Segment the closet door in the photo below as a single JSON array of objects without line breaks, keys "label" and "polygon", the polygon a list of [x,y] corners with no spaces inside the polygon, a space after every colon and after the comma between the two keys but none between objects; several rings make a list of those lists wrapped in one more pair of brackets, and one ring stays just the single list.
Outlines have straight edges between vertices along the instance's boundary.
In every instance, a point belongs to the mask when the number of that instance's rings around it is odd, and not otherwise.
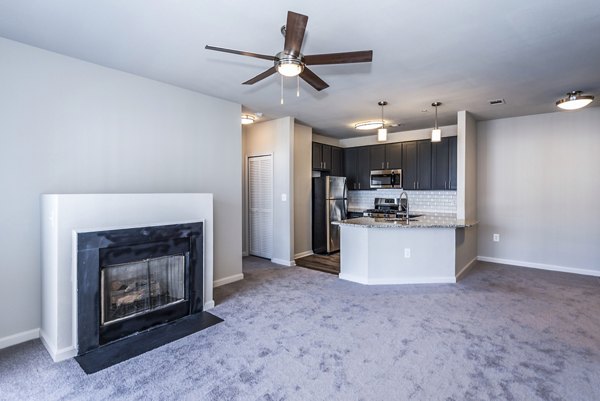
[{"label": "closet door", "polygon": [[249,245],[249,254],[265,258],[271,259],[272,255],[273,233],[273,191],[272,186],[273,178],[273,172],[272,155],[268,156],[248,157],[248,203]]}]

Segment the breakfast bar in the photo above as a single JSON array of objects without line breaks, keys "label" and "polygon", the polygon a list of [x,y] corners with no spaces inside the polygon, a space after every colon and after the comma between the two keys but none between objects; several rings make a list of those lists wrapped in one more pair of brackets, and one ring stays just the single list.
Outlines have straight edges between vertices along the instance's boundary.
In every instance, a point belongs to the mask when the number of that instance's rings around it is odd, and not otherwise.
[{"label": "breakfast bar", "polygon": [[465,237],[473,234],[477,221],[458,220],[455,214],[426,214],[415,218],[384,218],[362,217],[337,222],[341,232],[340,257],[340,278],[346,280],[364,284],[404,284],[427,283],[455,283],[475,260],[465,260],[465,255],[474,254],[464,247],[471,246],[472,241],[465,241]]}]

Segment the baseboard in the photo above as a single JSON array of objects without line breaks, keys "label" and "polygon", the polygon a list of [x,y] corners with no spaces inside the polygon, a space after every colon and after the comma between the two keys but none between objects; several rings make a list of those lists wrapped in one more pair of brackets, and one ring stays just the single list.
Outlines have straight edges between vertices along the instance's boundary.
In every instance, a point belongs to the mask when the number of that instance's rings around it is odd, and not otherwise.
[{"label": "baseboard", "polygon": [[310,251],[301,252],[297,254],[294,255],[294,259],[297,259],[309,256],[314,254],[312,250],[308,250]]},{"label": "baseboard", "polygon": [[562,266],[538,263],[514,260],[482,256],[477,256],[479,261],[510,265],[530,268],[553,271],[577,274],[591,276],[600,277],[600,271]]},{"label": "baseboard", "polygon": [[218,287],[244,279],[244,277],[243,273],[238,273],[240,274],[237,274],[213,281],[213,288],[214,288]]},{"label": "baseboard", "polygon": [[471,261],[464,266],[456,275],[456,282],[474,266],[478,259],[478,257],[474,257]]},{"label": "baseboard", "polygon": [[6,348],[15,345],[28,341],[39,338],[40,334],[40,329],[36,328],[31,330],[25,331],[1,338],[0,339],[0,349]]},{"label": "baseboard", "polygon": [[294,260],[287,260],[281,259],[273,258],[272,257],[271,262],[279,265],[288,266],[296,266],[296,264]]},{"label": "baseboard", "polygon": [[42,329],[39,332],[40,336],[39,336],[42,343],[47,350],[51,357],[54,362],[58,362],[69,359],[77,355],[77,351],[75,346],[71,346],[60,349],[55,348]]},{"label": "baseboard", "polygon": [[364,278],[366,277],[344,274],[340,273],[339,278],[345,280],[367,285],[391,285],[414,284],[437,284],[456,283],[456,278],[452,276],[444,277],[445,276],[435,277],[424,277],[400,278],[372,279]]}]

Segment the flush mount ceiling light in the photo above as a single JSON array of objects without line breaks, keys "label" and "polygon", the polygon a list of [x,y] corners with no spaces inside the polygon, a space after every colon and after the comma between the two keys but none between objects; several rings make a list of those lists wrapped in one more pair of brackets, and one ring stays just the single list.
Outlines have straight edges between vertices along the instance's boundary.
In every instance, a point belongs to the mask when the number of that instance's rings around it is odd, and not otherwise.
[{"label": "flush mount ceiling light", "polygon": [[438,126],[437,109],[443,103],[439,102],[435,102],[431,104],[435,109],[435,125],[431,135],[431,142],[440,142],[441,140],[441,130]]},{"label": "flush mount ceiling light", "polygon": [[372,130],[382,128],[383,124],[382,125],[382,121],[367,121],[363,122],[355,123],[354,128],[358,130]]},{"label": "flush mount ceiling light", "polygon": [[583,95],[581,91],[572,91],[567,93],[565,97],[556,101],[556,106],[562,109],[567,110],[574,110],[582,108],[588,105],[594,100],[594,96],[588,95]]},{"label": "flush mount ceiling light", "polygon": [[377,141],[382,142],[386,141],[387,139],[387,130],[385,127],[384,119],[383,115],[384,111],[383,112],[384,106],[388,105],[387,101],[379,101],[378,104],[381,108],[381,128],[378,129],[377,140]]},{"label": "flush mount ceiling light", "polygon": [[246,125],[251,124],[255,121],[256,117],[252,115],[245,114],[241,116],[241,124]]}]

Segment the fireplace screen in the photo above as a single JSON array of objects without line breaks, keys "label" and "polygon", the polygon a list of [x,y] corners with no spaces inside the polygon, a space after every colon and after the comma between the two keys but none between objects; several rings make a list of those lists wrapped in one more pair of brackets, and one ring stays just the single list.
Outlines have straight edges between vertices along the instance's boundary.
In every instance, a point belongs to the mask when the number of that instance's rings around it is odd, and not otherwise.
[{"label": "fireplace screen", "polygon": [[103,266],[101,272],[101,324],[103,325],[179,302],[185,301],[185,255],[171,255],[163,257],[149,259],[128,263]]}]

